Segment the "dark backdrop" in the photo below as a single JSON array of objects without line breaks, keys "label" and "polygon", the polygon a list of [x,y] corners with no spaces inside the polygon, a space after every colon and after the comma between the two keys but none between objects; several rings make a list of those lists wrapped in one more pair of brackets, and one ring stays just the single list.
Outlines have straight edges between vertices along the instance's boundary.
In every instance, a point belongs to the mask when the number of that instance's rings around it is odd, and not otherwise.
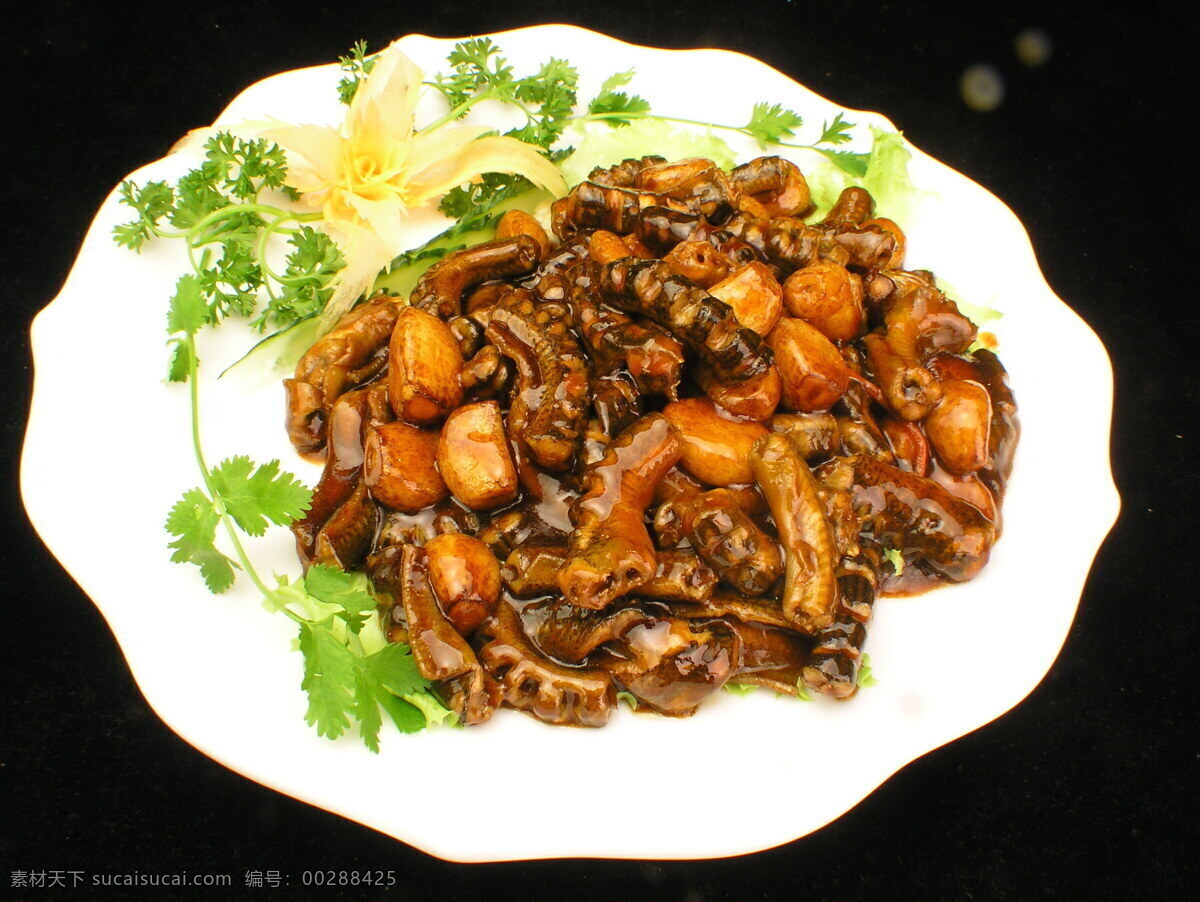
[{"label": "dark backdrop", "polygon": [[[2,135],[4,265],[2,354],[5,540],[0,545],[4,634],[0,896],[16,870],[228,871],[239,886],[246,870],[395,868],[402,883],[391,895],[408,899],[471,898],[497,892],[517,897],[715,899],[923,897],[936,899],[1173,897],[1196,878],[1196,815],[1186,795],[1196,790],[1194,584],[1184,573],[1193,558],[1197,379],[1186,346],[1197,326],[1193,257],[1198,19],[1181,1],[1145,0],[1116,14],[1069,15],[1050,4],[961,3],[949,14],[898,3],[743,0],[718,6],[675,3],[508,3],[214,5],[35,3],[5,22]],[[371,831],[262,788],[210,761],[175,737],[145,705],[103,619],[32,534],[17,496],[15,475],[32,377],[26,326],[59,289],[97,205],[127,172],[160,155],[187,129],[209,122],[242,88],[274,72],[330,61],[361,37],[377,47],[408,31],[453,37],[549,21],[573,22],[640,43],[673,47],[718,46],[755,55],[842,105],[886,113],[920,147],[981,183],[1009,204],[1026,224],[1050,285],[1097,330],[1114,358],[1117,380],[1113,456],[1124,512],[1098,558],[1064,652],[1029,699],[998,721],[906,767],[853,811],[812,836],[756,856],[692,863],[574,861],[462,866],[441,862]],[[960,75],[976,62],[992,65],[1007,88],[992,112],[974,112],[960,98]],[[1019,61],[1013,40],[1027,28],[1041,28],[1052,46],[1048,60],[1035,68]],[[1046,510],[1070,530],[1075,485],[1068,465]],[[121,407],[120,386],[89,386],[84,401]],[[81,528],[104,529],[104,511],[79,511]],[[714,771],[710,793],[737,792]]]}]

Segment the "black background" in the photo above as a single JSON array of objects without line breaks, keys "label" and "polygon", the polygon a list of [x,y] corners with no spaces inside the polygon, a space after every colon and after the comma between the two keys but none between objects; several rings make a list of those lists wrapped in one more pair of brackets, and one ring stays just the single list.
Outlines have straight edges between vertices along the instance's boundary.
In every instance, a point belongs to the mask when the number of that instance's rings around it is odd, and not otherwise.
[{"label": "black background", "polygon": [[[244,890],[251,897],[299,898],[298,873],[305,869],[396,869],[400,884],[387,895],[405,899],[650,897],[666,899],[883,898],[983,899],[1179,897],[1197,872],[1195,697],[1197,621],[1193,580],[1198,382],[1189,348],[1197,326],[1195,262],[1197,17],[1182,1],[1150,0],[1084,16],[1046,4],[961,3],[950,13],[903,4],[739,0],[719,6],[673,3],[509,3],[480,6],[467,2],[411,4],[33,4],[5,21],[0,214],[5,238],[0,289],[5,533],[0,546],[4,635],[0,897],[15,870],[228,872],[238,895],[247,869],[292,873],[292,890]],[[1023,219],[1050,285],[1103,337],[1117,371],[1113,459],[1124,510],[1097,559],[1066,647],[1049,675],[1027,700],[996,722],[908,766],[847,815],[812,836],[751,857],[703,862],[558,861],[467,866],[444,863],[360,826],[260,787],[201,756],[160,723],[140,696],[104,620],[27,527],[17,490],[16,472],[32,376],[26,328],[33,314],[57,294],[96,207],[124,174],[159,156],[187,129],[210,122],[240,90],[268,74],[333,60],[360,37],[377,47],[407,32],[457,36],[554,21],[576,23],[638,43],[679,48],[716,46],[753,54],[843,106],[882,111],[918,146],[992,190]],[[591,804],[623,804],[632,818],[671,819],[675,812],[644,804],[613,762],[598,762],[613,796],[596,800],[594,777],[574,786],[553,763],[531,762],[525,775],[487,776],[479,793],[542,807],[566,829]],[[975,113],[960,99],[959,76],[974,62],[994,65],[1008,89],[997,110]],[[737,819],[738,768],[715,763],[702,791],[731,823]],[[1045,30],[1053,53],[1040,68],[1021,64],[1012,43],[1029,26]],[[121,441],[121,387],[85,384],[80,401],[113,406],[113,435],[83,440]],[[1046,508],[1069,531],[1077,485],[1064,447],[1061,492]],[[80,529],[104,529],[104,512],[79,510]],[[13,892],[17,897],[84,896],[83,889]],[[946,649],[969,667],[970,637]],[[550,793],[522,798],[520,786],[547,787]],[[119,353],[119,314],[108,340]],[[63,504],[71,504],[70,473],[64,475]]]}]

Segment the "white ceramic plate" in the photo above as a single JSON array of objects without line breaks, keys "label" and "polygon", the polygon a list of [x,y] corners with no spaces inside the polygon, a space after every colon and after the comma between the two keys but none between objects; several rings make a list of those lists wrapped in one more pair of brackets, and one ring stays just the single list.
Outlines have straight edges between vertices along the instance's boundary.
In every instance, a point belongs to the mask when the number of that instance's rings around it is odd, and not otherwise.
[{"label": "white ceramic plate", "polygon": [[[909,170],[916,185],[932,192],[905,226],[910,239],[909,265],[934,269],[968,299],[1003,311],[995,330],[1018,399],[1023,433],[1005,509],[1005,533],[984,573],[973,582],[911,599],[881,600],[868,645],[879,683],[845,704],[783,700],[764,690],[744,698],[719,693],[692,718],[678,721],[619,711],[604,730],[553,729],[515,712],[502,712],[484,727],[404,736],[385,726],[382,754],[370,755],[355,735],[330,743],[305,725],[300,660],[289,620],[263,611],[248,579],[221,597],[207,593],[194,567],[169,563],[162,520],[179,493],[195,484],[185,389],[164,383],[166,302],[184,265],[181,248],[157,241],[136,256],[112,243],[112,227],[130,218],[113,193],[98,212],[65,287],[32,325],[36,378],[21,474],[25,505],[40,536],[107,617],[143,693],[162,720],[194,747],[255,781],[365,824],[445,859],[475,861],[560,857],[705,858],[758,851],[801,837],[845,813],[906,763],[996,718],[1023,699],[1047,673],[1068,632],[1091,561],[1119,508],[1108,459],[1112,369],[1097,336],[1046,286],[1019,220],[987,190],[916,150]],[[755,99],[778,101],[806,116],[805,141],[840,109],[755,59],[724,51],[670,51],[637,47],[573,27],[545,26],[495,36],[510,59],[533,68],[551,52],[579,66],[583,99],[612,71],[637,68],[636,89],[662,114],[733,123],[746,121]],[[312,484],[318,472],[297,460],[282,430],[282,389],[214,378],[248,347],[249,333],[231,325],[203,338],[201,403],[208,460],[245,452],[260,461],[277,458]],[[248,88],[219,118],[218,125],[273,116],[285,121],[337,123],[345,110],[336,102],[337,67],[325,66],[277,75]],[[647,815],[647,800],[718,768],[742,773],[733,828],[679,796],[669,823]],[[296,572],[291,535],[278,528],[250,547],[261,572]],[[460,778],[483,767],[520,796],[479,817],[479,787]],[[928,667],[929,633],[950,628],[961,660],[951,678]],[[409,36],[403,49],[429,72],[440,70],[453,41]],[[1068,448],[1073,486],[1071,531],[1045,512],[1059,490]],[[176,178],[195,163],[185,151],[142,168],[133,179]],[[578,804],[564,782],[578,779],[598,790],[613,781],[614,799]],[[120,351],[91,337],[109,333],[114,298],[125,310]],[[850,112],[864,138],[867,124],[892,127],[877,114]],[[106,530],[78,529],[78,519],[104,511]],[[58,491],[63,472],[70,474],[72,505],[62,505]],[[750,141],[733,146],[747,159],[758,153]]]}]

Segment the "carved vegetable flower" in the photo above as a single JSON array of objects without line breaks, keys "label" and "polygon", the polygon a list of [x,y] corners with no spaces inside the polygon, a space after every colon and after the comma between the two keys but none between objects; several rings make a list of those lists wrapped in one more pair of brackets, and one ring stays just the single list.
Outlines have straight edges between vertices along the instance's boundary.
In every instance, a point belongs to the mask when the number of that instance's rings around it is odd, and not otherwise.
[{"label": "carved vegetable flower", "polygon": [[289,183],[303,194],[303,201],[322,211],[325,230],[340,244],[347,262],[325,311],[323,326],[336,321],[370,285],[380,270],[412,243],[404,228],[407,211],[425,206],[454,188],[490,172],[521,175],[559,197],[567,192],[560,171],[532,146],[510,137],[483,136],[488,127],[451,123],[416,131],[415,112],[424,74],[394,43],[379,55],[369,77],[359,86],[341,129],[315,125],[278,127],[264,132],[263,136],[278,143],[288,153]]}]

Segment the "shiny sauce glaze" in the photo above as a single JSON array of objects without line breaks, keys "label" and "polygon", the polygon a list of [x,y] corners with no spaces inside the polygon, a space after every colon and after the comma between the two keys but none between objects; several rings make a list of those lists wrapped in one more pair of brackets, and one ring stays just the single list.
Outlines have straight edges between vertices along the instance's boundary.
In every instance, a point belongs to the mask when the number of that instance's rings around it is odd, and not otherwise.
[{"label": "shiny sauce glaze", "polygon": [[1001,531],[1001,506],[1019,432],[1016,403],[991,338],[974,345],[978,330],[926,271],[905,269],[902,227],[877,216],[864,188],[847,189],[826,217],[810,220],[808,184],[794,163],[766,156],[726,172],[708,161],[645,157],[593,172],[551,211],[552,235],[526,213],[507,214],[494,241],[451,253],[430,267],[410,299],[377,296],[351,313],[310,349],[287,384],[287,430],[299,452],[326,461],[310,512],[294,528],[301,560],[364,570],[373,582],[389,639],[410,644],[418,668],[464,724],[481,724],[505,706],[555,725],[600,726],[609,720],[620,692],[660,715],[689,716],[727,682],[852,698],[877,597],[914,594],[978,575]]}]

